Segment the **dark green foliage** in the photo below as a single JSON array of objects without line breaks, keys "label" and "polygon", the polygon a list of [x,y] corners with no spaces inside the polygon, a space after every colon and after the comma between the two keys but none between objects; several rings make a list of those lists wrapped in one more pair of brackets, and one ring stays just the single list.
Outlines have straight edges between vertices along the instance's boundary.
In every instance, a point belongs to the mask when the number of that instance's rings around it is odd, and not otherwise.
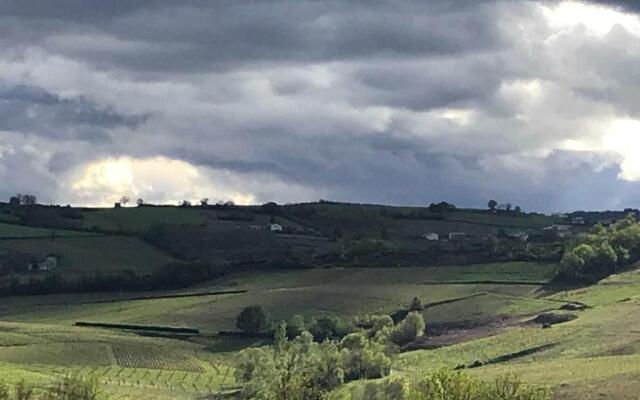
[{"label": "dark green foliage", "polygon": [[383,343],[375,338],[369,339],[367,335],[363,332],[356,332],[346,336],[341,340],[339,345],[345,377],[347,381],[362,379],[368,379],[379,378],[389,375],[391,368],[391,360],[385,353],[385,347]]},{"label": "dark green foliage", "polygon": [[398,346],[402,346],[413,341],[424,334],[425,326],[425,322],[423,316],[417,312],[410,312],[405,319],[389,331],[389,340]]},{"label": "dark green foliage", "polygon": [[618,271],[621,267],[640,260],[640,223],[637,222],[634,213],[629,215],[608,227],[597,225],[585,236],[578,241],[563,254],[562,261],[565,269],[559,278],[565,280],[589,282],[596,281]]},{"label": "dark green foliage", "polygon": [[316,341],[322,341],[327,339],[340,338],[354,331],[355,327],[349,321],[345,321],[336,316],[325,316],[327,317],[322,317],[312,320],[309,326],[309,331],[313,336]]},{"label": "dark green foliage", "polygon": [[261,306],[257,305],[251,305],[253,306],[248,306],[243,309],[238,316],[236,322],[236,327],[245,332],[253,334],[259,334],[267,329],[269,322],[268,316]]},{"label": "dark green foliage", "polygon": [[424,307],[421,300],[417,297],[414,297],[409,306],[409,310],[412,311],[422,311]]},{"label": "dark green foliage", "polygon": [[244,383],[241,395],[243,399],[286,400],[321,400],[326,399],[331,391],[343,382],[344,373],[340,365],[340,359],[337,346],[331,342],[315,343],[311,335],[305,332],[293,340],[288,340],[286,336],[286,324],[280,323],[275,331],[275,346],[248,349],[241,352],[240,361],[236,369],[236,379],[240,382]]},{"label": "dark green foliage", "polygon": [[452,204],[443,201],[439,203],[431,203],[428,208],[430,212],[439,213],[443,213],[452,212],[456,210],[456,207]]},{"label": "dark green foliage", "polygon": [[270,215],[277,215],[281,214],[281,209],[279,205],[277,203],[273,202],[268,202],[261,205],[260,210],[264,213]]},{"label": "dark green foliage", "polygon": [[86,275],[77,280],[68,280],[57,272],[43,277],[31,277],[26,283],[15,278],[0,281],[0,294],[6,294],[10,295],[88,292],[129,291],[167,290],[183,288],[218,277],[226,272],[226,268],[222,266],[211,265],[196,261],[191,262],[178,262],[165,265],[150,274],[144,275],[138,275],[131,271],[117,275]]}]

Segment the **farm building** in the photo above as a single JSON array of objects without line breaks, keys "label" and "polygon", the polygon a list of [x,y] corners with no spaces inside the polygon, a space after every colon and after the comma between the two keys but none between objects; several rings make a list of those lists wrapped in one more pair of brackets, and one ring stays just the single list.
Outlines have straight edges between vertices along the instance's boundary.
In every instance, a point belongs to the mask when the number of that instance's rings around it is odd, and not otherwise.
[{"label": "farm building", "polygon": [[529,240],[529,234],[525,232],[519,231],[520,232],[516,232],[511,235],[514,239],[517,239],[522,241],[525,242]]},{"label": "farm building", "polygon": [[453,241],[462,240],[466,238],[466,233],[462,232],[452,232],[448,234],[448,239],[449,241]]},{"label": "farm building", "polygon": [[420,236],[423,237],[421,238],[431,241],[435,241],[439,240],[439,234],[435,233],[426,233]]},{"label": "farm building", "polygon": [[52,255],[48,255],[42,261],[38,262],[33,262],[28,265],[28,271],[49,271],[54,269],[57,267],[58,263],[57,257]]},{"label": "farm building", "polygon": [[270,223],[270,231],[273,232],[282,232],[283,230],[283,229],[282,225],[276,223],[272,223],[271,225]]},{"label": "farm building", "polygon": [[571,221],[571,224],[574,225],[583,225],[585,224],[585,220],[583,217],[577,216],[579,217],[573,217]]}]

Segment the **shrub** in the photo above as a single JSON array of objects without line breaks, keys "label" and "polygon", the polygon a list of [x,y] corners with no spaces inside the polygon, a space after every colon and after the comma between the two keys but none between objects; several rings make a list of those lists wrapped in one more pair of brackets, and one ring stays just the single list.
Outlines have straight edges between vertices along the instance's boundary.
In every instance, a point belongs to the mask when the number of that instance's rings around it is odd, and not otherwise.
[{"label": "shrub", "polygon": [[245,399],[270,400],[321,400],[326,398],[331,391],[343,382],[343,372],[340,366],[339,353],[336,345],[328,342],[316,343],[308,332],[304,332],[294,340],[288,340],[286,336],[286,324],[282,323],[276,328],[275,336],[277,340],[275,346],[248,349],[241,352],[240,361],[236,369],[236,379],[244,384],[240,396]]},{"label": "shrub", "polygon": [[251,305],[253,306],[248,306],[243,309],[238,316],[236,322],[236,327],[248,333],[257,334],[264,331],[268,326],[268,316],[261,306],[257,305]]},{"label": "shrub", "polygon": [[399,346],[402,346],[413,341],[418,337],[424,335],[425,324],[423,316],[417,312],[410,312],[403,321],[402,321],[392,329],[389,334],[389,340]]},{"label": "shrub", "polygon": [[421,311],[425,308],[424,307],[421,301],[418,297],[414,297],[409,306],[409,310],[412,311]]},{"label": "shrub", "polygon": [[459,372],[439,371],[419,381],[409,383],[405,381],[389,381],[376,384],[370,383],[366,385],[362,393],[354,393],[351,397],[355,400],[477,400],[547,400],[551,398],[548,390],[535,388],[526,385],[514,376],[507,376],[498,378],[492,382],[485,382]]},{"label": "shrub", "polygon": [[77,377],[72,377],[68,376],[63,378],[48,388],[43,395],[43,400],[97,400],[100,394],[96,380],[90,380]]}]

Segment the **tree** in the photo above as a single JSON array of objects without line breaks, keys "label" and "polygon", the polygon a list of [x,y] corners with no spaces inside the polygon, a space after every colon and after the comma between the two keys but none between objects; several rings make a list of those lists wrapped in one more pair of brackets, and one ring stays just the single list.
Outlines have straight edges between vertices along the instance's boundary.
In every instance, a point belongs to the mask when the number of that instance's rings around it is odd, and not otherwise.
[{"label": "tree", "polygon": [[342,384],[344,373],[341,366],[341,357],[336,344],[328,342],[320,343],[314,343],[312,337],[308,332],[304,332],[293,340],[288,340],[285,334],[286,329],[286,323],[280,323],[275,330],[275,342],[274,346],[247,349],[241,352],[236,370],[236,379],[243,383],[240,398],[244,399],[267,400],[325,400],[331,390]]},{"label": "tree", "polygon": [[24,205],[35,205],[36,203],[36,196],[34,195],[29,194],[21,195],[19,194],[18,196],[21,204]]},{"label": "tree", "polygon": [[340,342],[339,346],[341,351],[345,380],[380,378],[389,374],[391,369],[391,361],[384,351],[384,344],[374,339],[369,339],[365,333],[361,332],[354,332],[344,337]]},{"label": "tree", "polygon": [[515,212],[519,214],[522,213],[522,210],[520,206],[516,206],[514,209]]},{"label": "tree", "polygon": [[180,203],[180,207],[190,207],[192,205],[190,201],[186,200],[184,200]]},{"label": "tree", "polygon": [[402,346],[413,341],[418,337],[424,335],[425,325],[423,316],[417,312],[410,312],[405,318],[404,320],[394,327],[390,333],[389,339],[398,346]]},{"label": "tree", "polygon": [[143,206],[144,204],[144,200],[142,198],[138,198],[136,202],[139,207]]},{"label": "tree", "polygon": [[421,311],[424,309],[423,305],[421,301],[418,297],[414,297],[409,306],[409,310],[412,311]]},{"label": "tree", "polygon": [[490,200],[488,203],[488,207],[491,211],[495,211],[495,207],[496,208],[498,204],[496,200]]},{"label": "tree", "polygon": [[261,210],[265,213],[271,215],[275,215],[280,214],[281,210],[280,211],[280,207],[277,203],[273,202],[268,202],[261,205]]},{"label": "tree", "polygon": [[506,211],[510,211],[512,208],[512,204],[510,203],[506,203],[505,206]]},{"label": "tree", "polygon": [[123,205],[121,206],[125,206],[130,200],[130,198],[126,196],[122,196],[124,197],[121,197],[120,202]]},{"label": "tree", "polygon": [[244,308],[237,317],[236,324],[237,328],[245,332],[253,334],[258,334],[264,331],[268,326],[268,316],[261,306],[257,305],[252,305]]},{"label": "tree", "polygon": [[200,201],[200,203],[202,207],[206,207],[208,205],[209,199],[207,198],[202,198]]}]

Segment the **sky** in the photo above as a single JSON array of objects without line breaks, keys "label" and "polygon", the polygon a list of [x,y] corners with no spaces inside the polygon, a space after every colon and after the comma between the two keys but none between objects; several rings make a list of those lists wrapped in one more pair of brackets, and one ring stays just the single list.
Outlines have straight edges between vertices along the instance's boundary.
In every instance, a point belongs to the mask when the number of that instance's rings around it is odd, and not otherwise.
[{"label": "sky", "polygon": [[34,193],[42,203],[107,206],[123,196],[160,204],[205,198],[246,204],[327,200],[402,205],[419,205],[445,200],[464,207],[484,207],[491,198],[541,212],[640,207],[640,7],[630,1],[354,0],[265,0],[115,1],[93,0],[0,0],[0,201],[16,193]]}]

